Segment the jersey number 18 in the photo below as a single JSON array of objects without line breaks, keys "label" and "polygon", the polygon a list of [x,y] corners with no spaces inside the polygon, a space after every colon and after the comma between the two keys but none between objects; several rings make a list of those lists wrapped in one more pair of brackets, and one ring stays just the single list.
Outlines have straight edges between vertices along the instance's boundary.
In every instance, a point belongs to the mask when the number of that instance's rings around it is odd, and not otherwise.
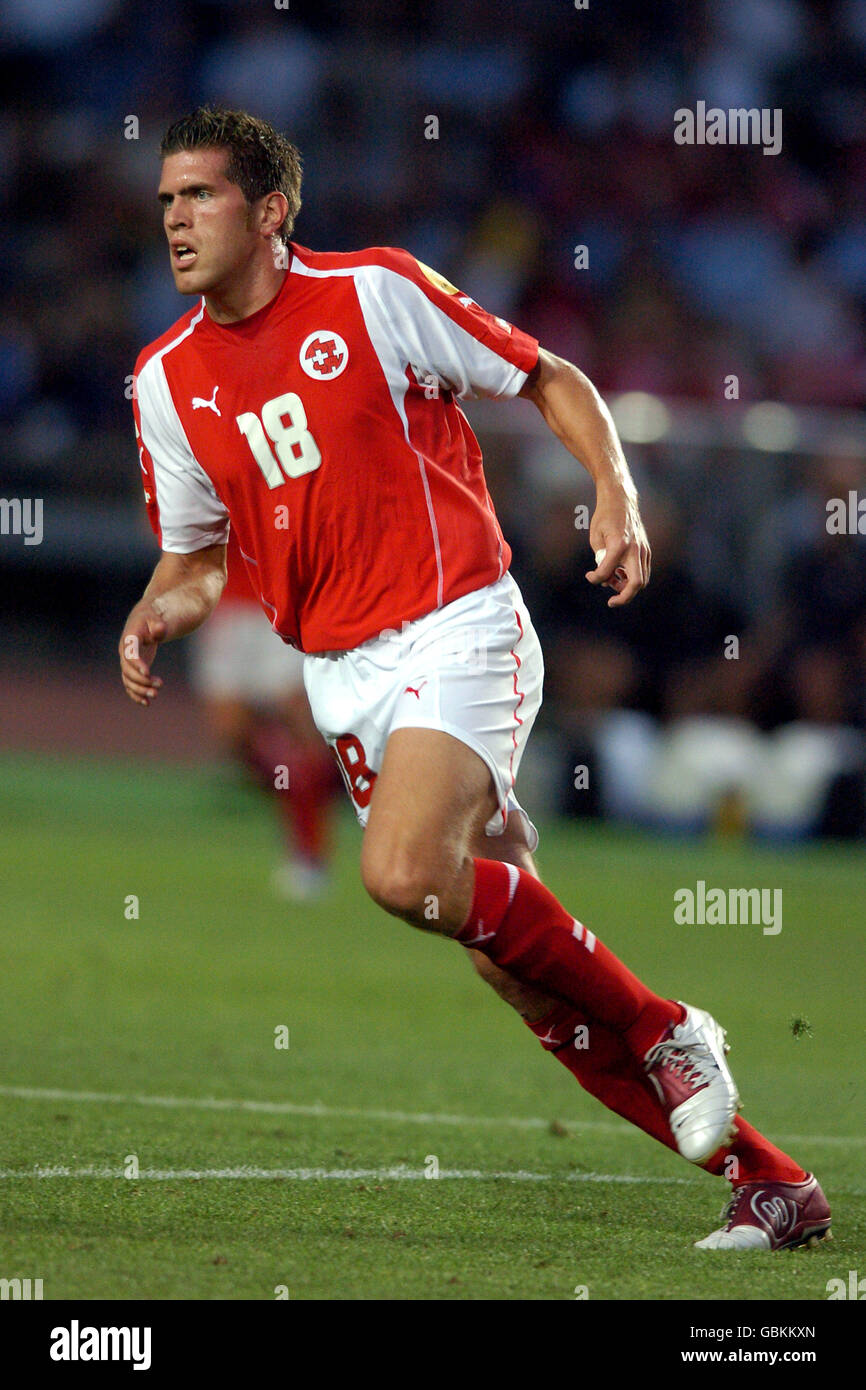
[{"label": "jersey number 18", "polygon": [[281,485],[290,478],[296,478],[318,469],[321,463],[321,454],[314,438],[307,427],[307,418],[301,398],[295,392],[287,392],[266,402],[261,409],[261,419],[253,412],[246,412],[236,417],[239,429],[246,439],[268,485],[272,489]]}]

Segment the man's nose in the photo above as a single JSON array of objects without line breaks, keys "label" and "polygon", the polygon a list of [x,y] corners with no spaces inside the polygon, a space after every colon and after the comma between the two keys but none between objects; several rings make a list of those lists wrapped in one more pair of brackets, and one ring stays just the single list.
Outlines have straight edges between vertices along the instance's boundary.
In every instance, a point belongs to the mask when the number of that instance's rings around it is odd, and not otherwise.
[{"label": "man's nose", "polygon": [[166,228],[173,231],[190,226],[190,217],[188,209],[181,200],[175,200],[167,210],[166,215]]}]

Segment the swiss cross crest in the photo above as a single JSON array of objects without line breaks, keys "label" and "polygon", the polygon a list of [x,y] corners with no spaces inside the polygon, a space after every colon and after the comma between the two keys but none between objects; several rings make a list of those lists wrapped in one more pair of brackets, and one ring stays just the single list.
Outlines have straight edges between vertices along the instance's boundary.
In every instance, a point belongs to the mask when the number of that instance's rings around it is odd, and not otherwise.
[{"label": "swiss cross crest", "polygon": [[330,380],[340,375],[348,364],[348,349],[344,339],[338,334],[325,330],[319,330],[307,336],[300,350],[300,364],[306,374],[314,380]]}]

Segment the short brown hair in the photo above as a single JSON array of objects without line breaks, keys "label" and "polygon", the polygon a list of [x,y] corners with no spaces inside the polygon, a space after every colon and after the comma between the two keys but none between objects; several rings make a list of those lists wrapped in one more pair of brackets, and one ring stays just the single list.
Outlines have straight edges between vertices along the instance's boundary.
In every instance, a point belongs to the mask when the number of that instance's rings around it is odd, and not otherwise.
[{"label": "short brown hair", "polygon": [[288,200],[290,212],[277,233],[285,244],[288,240],[301,205],[302,166],[300,153],[295,146],[266,122],[244,111],[203,106],[173,122],[162,139],[160,153],[162,158],[183,151],[207,148],[225,148],[229,155],[225,176],[240,188],[249,205],[274,191],[280,191]]}]

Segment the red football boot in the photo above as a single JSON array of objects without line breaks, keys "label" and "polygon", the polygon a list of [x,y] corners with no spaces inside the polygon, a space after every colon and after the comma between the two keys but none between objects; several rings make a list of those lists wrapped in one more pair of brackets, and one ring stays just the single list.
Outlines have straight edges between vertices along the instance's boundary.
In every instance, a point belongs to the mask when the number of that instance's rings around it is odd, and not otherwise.
[{"label": "red football boot", "polygon": [[723,1212],[724,1225],[696,1244],[696,1248],[718,1250],[780,1250],[806,1245],[814,1246],[831,1237],[831,1212],[823,1191],[812,1174],[807,1174],[804,1181],[794,1183],[780,1182],[757,1182],[741,1184],[734,1188],[729,1201]]}]

